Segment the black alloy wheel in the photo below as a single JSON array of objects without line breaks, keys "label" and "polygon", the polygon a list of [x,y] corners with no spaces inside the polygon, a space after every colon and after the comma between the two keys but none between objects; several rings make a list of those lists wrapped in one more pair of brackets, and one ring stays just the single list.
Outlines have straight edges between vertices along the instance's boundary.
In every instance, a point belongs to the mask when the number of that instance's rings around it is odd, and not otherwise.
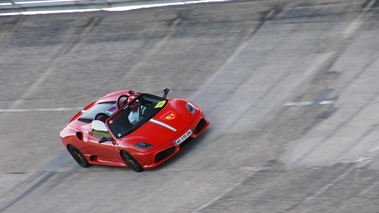
[{"label": "black alloy wheel", "polygon": [[122,157],[125,162],[130,168],[136,172],[140,172],[144,170],[143,169],[142,167],[136,159],[129,153],[125,151],[122,151],[121,154]]},{"label": "black alloy wheel", "polygon": [[80,166],[85,167],[85,168],[90,166],[89,162],[87,161],[85,157],[75,146],[71,145],[69,145],[68,149],[70,154],[71,154],[74,159]]}]

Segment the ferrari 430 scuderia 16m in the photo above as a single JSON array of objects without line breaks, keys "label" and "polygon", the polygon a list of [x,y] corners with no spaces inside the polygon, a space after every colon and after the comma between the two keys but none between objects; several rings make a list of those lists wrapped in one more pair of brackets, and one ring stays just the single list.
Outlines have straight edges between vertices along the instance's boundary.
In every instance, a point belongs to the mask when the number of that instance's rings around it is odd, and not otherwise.
[{"label": "ferrari 430 scuderia 16m", "polygon": [[174,155],[186,144],[193,139],[197,137],[209,126],[209,122],[206,118],[202,110],[194,104],[187,100],[179,98],[166,98],[170,88],[165,88],[163,98],[152,94],[136,92],[131,90],[124,90],[111,93],[88,105],[75,115],[63,129],[59,134],[64,145],[77,163],[83,167],[87,167],[92,164],[114,166],[129,167],[137,172],[156,167]]}]

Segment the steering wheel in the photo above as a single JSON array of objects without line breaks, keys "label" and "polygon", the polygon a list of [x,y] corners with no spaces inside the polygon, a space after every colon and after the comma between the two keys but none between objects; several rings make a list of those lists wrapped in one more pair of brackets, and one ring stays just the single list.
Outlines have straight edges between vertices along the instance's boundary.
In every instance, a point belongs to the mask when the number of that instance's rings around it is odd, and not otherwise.
[{"label": "steering wheel", "polygon": [[120,95],[117,101],[117,105],[119,109],[121,108],[127,103],[129,96],[125,95],[121,95],[121,97]]},{"label": "steering wheel", "polygon": [[105,121],[110,117],[104,113],[99,113],[95,116],[95,120],[99,120],[105,123]]}]

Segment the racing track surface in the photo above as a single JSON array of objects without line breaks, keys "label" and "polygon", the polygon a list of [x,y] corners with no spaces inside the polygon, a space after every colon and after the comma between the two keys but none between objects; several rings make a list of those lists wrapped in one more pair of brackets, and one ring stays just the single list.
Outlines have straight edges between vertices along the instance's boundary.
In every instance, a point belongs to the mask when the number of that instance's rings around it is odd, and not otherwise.
[{"label": "racing track surface", "polygon": [[[109,13],[104,12],[51,15],[0,17],[0,138],[0,212],[222,212],[293,213],[302,212],[373,213],[379,210],[378,133],[379,109],[378,10],[379,0],[264,1],[258,0],[211,4],[204,4]],[[158,93],[167,86],[172,87],[169,96],[189,98],[203,108],[212,124],[208,131],[159,168],[138,173],[122,168],[93,166],[87,169],[77,166],[60,142],[58,133],[76,111],[90,102],[112,91],[130,89]]]}]

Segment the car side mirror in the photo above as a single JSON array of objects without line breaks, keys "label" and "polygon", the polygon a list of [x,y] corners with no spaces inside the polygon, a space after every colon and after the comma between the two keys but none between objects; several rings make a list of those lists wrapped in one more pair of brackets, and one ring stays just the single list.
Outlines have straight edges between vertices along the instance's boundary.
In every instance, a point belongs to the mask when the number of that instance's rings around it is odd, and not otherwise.
[{"label": "car side mirror", "polygon": [[105,123],[99,120],[93,120],[92,123],[91,129],[97,131],[99,131],[108,132],[107,127],[106,129]]},{"label": "car side mirror", "polygon": [[170,88],[168,87],[164,89],[163,92],[163,98],[166,98],[170,90]]},{"label": "car side mirror", "polygon": [[113,141],[113,139],[111,138],[103,137],[97,142],[102,143],[103,143],[107,141]]},{"label": "car side mirror", "polygon": [[99,143],[102,143],[108,141],[113,141],[113,139],[106,126],[102,121],[98,120],[94,120],[93,119],[91,128],[92,130],[92,136],[94,136],[100,138]]}]

